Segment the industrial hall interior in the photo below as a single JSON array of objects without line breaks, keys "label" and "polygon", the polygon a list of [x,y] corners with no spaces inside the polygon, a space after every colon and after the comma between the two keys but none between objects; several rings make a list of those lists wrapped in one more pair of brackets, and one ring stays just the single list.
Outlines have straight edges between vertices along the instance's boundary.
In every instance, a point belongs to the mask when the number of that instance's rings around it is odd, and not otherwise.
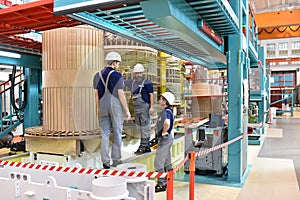
[{"label": "industrial hall interior", "polygon": [[300,21],[300,0],[75,0],[0,0],[0,111],[2,115],[0,122],[0,180],[1,200],[195,200],[259,200],[300,199]]}]

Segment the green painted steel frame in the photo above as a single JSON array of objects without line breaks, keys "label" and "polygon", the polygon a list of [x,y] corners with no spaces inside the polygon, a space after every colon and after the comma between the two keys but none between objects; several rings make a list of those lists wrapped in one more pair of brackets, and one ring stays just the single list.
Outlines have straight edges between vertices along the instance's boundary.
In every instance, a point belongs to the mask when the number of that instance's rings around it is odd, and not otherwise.
[{"label": "green painted steel frame", "polygon": [[260,78],[262,82],[261,85],[261,97],[260,95],[261,101],[258,102],[258,122],[264,123],[263,124],[262,132],[264,135],[265,131],[265,126],[264,126],[267,120],[267,112],[269,108],[268,101],[269,88],[268,83],[269,78],[266,76],[270,76],[266,73],[266,56],[265,47],[261,46],[260,46],[258,50],[258,59],[261,61],[262,71],[260,75]]},{"label": "green painted steel frame", "polygon": [[[226,58],[223,45],[219,46],[210,38],[198,29],[197,22],[204,17],[210,27],[219,35],[223,37],[232,34],[237,33],[239,29],[238,19],[227,1],[217,0],[204,0],[200,1],[184,0],[164,0],[160,1],[156,0],[142,1],[113,1],[109,7],[108,2],[96,3],[93,4],[93,10],[86,10],[91,8],[90,1],[82,1],[78,0],[68,1],[55,0],[54,5],[54,14],[66,14],[70,17],[96,27],[122,36],[126,38],[135,40],[162,51],[186,60],[211,68],[226,68]],[[126,7],[116,7],[121,4],[127,4]],[[202,9],[208,7],[211,9]],[[222,26],[219,25],[222,21]]]},{"label": "green painted steel frame", "polygon": [[[228,37],[228,48],[230,52],[230,61],[228,65],[228,119],[228,140],[233,139],[243,134],[243,83],[246,58],[242,53],[243,49],[243,41],[242,30],[240,30],[239,34],[232,35]],[[242,182],[243,170],[242,168],[243,164],[242,156],[243,154],[243,144],[241,140],[240,140],[228,146],[228,181],[235,182]],[[232,6],[240,20],[240,26],[242,26],[242,20],[243,14],[242,10],[243,2],[239,0],[237,4],[235,1],[235,4],[231,3]]]},{"label": "green painted steel frame", "polygon": [[291,113],[291,116],[294,116],[294,89],[293,92],[289,93],[272,94],[270,95],[272,96],[282,96],[287,95],[287,97],[285,97],[276,101],[275,101],[269,104],[272,105],[273,105],[280,102],[284,102],[285,100],[289,100],[291,101],[290,105],[291,103],[291,109],[289,110],[283,110],[283,109],[279,112],[286,113]]},{"label": "green painted steel frame", "polygon": [[[21,54],[21,58],[20,59],[4,57],[0,56],[0,64],[10,65],[23,66],[24,68],[24,72],[25,79],[27,86],[27,103],[25,108],[24,125],[25,128],[39,125],[39,111],[38,109],[39,93],[41,86],[42,78],[42,67],[41,56],[35,55]],[[16,126],[16,122],[15,125],[13,126]]]},{"label": "green painted steel frame", "polygon": [[24,123],[24,128],[26,128],[40,125],[39,110],[39,96],[41,81],[42,69],[26,68],[24,70],[26,83],[27,85],[27,97],[28,97],[26,106],[24,112],[25,112]]},{"label": "green painted steel frame", "polygon": [[[19,53],[21,54],[21,58],[19,59],[15,58],[11,58],[2,56],[0,56],[0,64],[11,65],[22,66],[31,68],[40,69],[42,68],[42,63],[41,58],[42,60],[41,56],[37,55],[32,55]],[[2,50],[5,51],[7,50]]]}]

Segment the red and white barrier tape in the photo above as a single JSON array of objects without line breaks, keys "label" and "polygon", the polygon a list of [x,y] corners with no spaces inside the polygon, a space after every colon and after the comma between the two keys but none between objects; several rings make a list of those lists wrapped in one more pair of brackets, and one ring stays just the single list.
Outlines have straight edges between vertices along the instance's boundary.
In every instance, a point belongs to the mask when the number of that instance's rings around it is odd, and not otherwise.
[{"label": "red and white barrier tape", "polygon": [[[28,169],[39,170],[45,170],[52,171],[69,173],[97,175],[110,176],[115,176],[136,177],[161,178],[166,178],[168,174],[169,173],[163,172],[144,172],[126,171],[112,170],[94,169],[76,168],[57,166],[52,166],[37,164],[22,163],[18,162],[6,161],[0,161],[0,166],[6,166],[22,168]],[[235,142],[238,140],[243,138],[243,135],[240,136],[231,140],[227,142],[213,147],[196,153],[196,157],[207,154],[211,152],[229,145],[230,144]],[[174,173],[178,171],[183,164],[188,160],[188,154],[174,169]]]},{"label": "red and white barrier tape", "polygon": [[[52,171],[70,173],[95,175],[112,176],[117,176],[134,177],[138,177],[159,178],[165,178],[168,174],[169,173],[163,172],[142,172],[128,171],[110,170],[94,169],[76,168],[57,166],[51,166],[36,164],[32,164],[16,162],[8,161],[0,161],[0,166],[6,166],[22,168],[28,169],[39,170]],[[1,167],[0,170],[1,172]]]},{"label": "red and white barrier tape", "polygon": [[181,167],[182,166],[183,166],[185,162],[189,159],[188,156],[188,155],[174,168],[173,172],[174,171],[175,174]]},{"label": "red and white barrier tape", "polygon": [[[239,140],[243,138],[243,135],[240,135],[240,136],[233,139],[225,143],[223,143],[219,145],[215,146],[205,150],[200,151],[196,153],[196,157],[207,154],[211,152],[224,147],[227,146],[232,143],[237,142],[235,141]],[[174,173],[175,173],[179,170],[181,166],[183,166],[185,162],[189,159],[187,154],[187,156],[174,168]]]},{"label": "red and white barrier tape", "polygon": [[237,142],[235,141],[239,140],[243,138],[243,135],[240,135],[240,136],[233,139],[229,141],[215,146],[208,149],[203,150],[196,153],[196,157],[207,154],[211,152],[224,147],[227,146],[232,143]]}]

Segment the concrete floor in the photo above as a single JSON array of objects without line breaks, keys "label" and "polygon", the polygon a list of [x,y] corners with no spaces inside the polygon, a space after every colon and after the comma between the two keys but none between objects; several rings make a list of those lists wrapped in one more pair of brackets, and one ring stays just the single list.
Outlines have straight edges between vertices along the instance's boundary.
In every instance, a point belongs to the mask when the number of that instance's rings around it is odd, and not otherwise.
[{"label": "concrete floor", "polygon": [[[262,145],[248,145],[248,165],[250,166],[249,173],[244,184],[240,187],[223,186],[211,184],[195,184],[195,199],[208,200],[271,200],[290,199],[295,200],[300,198],[299,184],[300,178],[300,136],[299,132],[300,128],[300,116],[299,112],[295,112],[294,117],[287,116],[276,117],[268,127],[266,133],[262,138]],[[179,181],[175,181],[174,186],[174,200],[184,200],[189,199],[189,183]],[[166,192],[156,193],[156,200],[162,200],[166,199]]]}]

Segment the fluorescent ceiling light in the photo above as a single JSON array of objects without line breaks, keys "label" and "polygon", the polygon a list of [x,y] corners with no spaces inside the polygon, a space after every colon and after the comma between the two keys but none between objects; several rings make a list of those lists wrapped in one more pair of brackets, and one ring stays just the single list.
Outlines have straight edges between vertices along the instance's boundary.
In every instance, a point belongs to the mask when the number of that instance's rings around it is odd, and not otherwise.
[{"label": "fluorescent ceiling light", "polygon": [[[77,3],[68,3],[67,5],[61,6],[55,6],[54,8],[54,12],[57,12],[65,10],[79,8],[85,6],[89,6],[97,4],[101,4],[113,2],[119,1],[121,0],[101,0],[99,3],[99,0],[88,0],[90,1],[86,1]],[[121,2],[123,2],[122,0]]]},{"label": "fluorescent ceiling light", "polygon": [[21,58],[21,54],[9,52],[4,51],[0,51],[0,56],[8,57],[13,58],[19,58],[17,59]]},{"label": "fluorescent ceiling light", "polygon": [[29,32],[31,33],[19,34],[15,35],[23,38],[28,38],[38,42],[42,43],[42,34],[37,32]]}]

